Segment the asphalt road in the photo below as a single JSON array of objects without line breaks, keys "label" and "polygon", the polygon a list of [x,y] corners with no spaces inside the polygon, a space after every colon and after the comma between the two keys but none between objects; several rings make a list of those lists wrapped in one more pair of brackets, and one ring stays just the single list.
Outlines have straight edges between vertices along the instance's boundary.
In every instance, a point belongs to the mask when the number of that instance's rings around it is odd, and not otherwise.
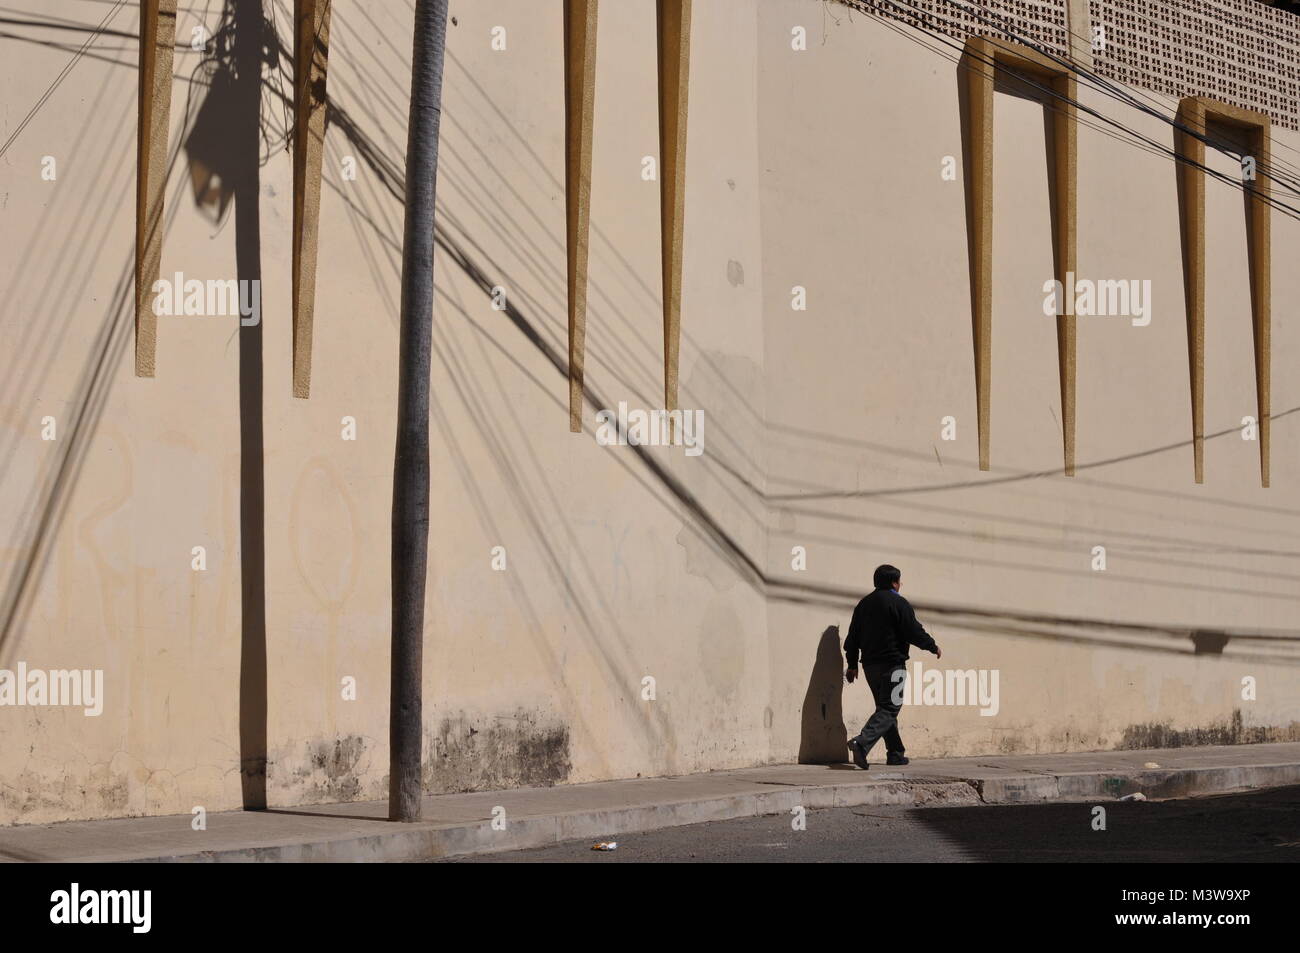
[{"label": "asphalt road", "polygon": [[[1113,863],[1176,862],[1300,862],[1300,790],[1299,786],[1258,792],[1155,802],[1113,802],[957,807],[860,807],[807,812],[805,830],[793,830],[791,816],[769,816],[708,823],[612,837],[619,845],[614,852],[591,851],[592,840],[575,841],[544,848],[451,859],[443,862],[480,863],[558,862],[571,863],[700,862],[1094,862]],[[1099,804],[1106,808],[1106,831],[1093,830],[1093,808]]]}]

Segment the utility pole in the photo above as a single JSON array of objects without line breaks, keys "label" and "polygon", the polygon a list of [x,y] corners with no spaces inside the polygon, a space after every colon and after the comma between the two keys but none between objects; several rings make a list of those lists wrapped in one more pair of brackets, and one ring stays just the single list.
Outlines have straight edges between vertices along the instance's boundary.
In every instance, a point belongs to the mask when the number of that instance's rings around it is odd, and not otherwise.
[{"label": "utility pole", "polygon": [[402,271],[398,408],[392,508],[392,627],[390,716],[390,820],[407,822],[420,820],[422,792],[422,648],[429,523],[429,414],[433,293],[434,215],[446,24],[449,0],[417,0],[415,8],[411,88],[405,178],[405,212]]}]

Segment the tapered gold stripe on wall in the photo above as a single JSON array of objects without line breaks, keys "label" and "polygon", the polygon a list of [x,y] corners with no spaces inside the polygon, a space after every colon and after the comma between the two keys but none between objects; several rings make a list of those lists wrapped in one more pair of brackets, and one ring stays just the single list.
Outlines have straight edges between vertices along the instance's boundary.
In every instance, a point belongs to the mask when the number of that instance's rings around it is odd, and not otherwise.
[{"label": "tapered gold stripe on wall", "polygon": [[[1027,47],[996,39],[974,36],[967,38],[961,63],[965,84],[965,164],[968,237],[980,469],[989,470],[992,321],[993,124],[995,73],[1010,71],[1050,89],[1051,140],[1049,146],[1053,169],[1051,198],[1054,214],[1053,251],[1055,276],[1064,294],[1072,295],[1077,243],[1077,130],[1076,85],[1073,73],[1055,60]],[[1062,313],[1057,316],[1058,369],[1062,415],[1064,473],[1075,474],[1076,316]]]},{"label": "tapered gold stripe on wall", "polygon": [[582,432],[589,243],[590,203],[598,0],[564,0],[564,43],[566,150],[565,157],[569,351],[569,412],[571,432]]},{"label": "tapered gold stripe on wall", "polygon": [[[1205,246],[1204,216],[1205,208],[1205,184],[1201,167],[1205,158],[1205,144],[1191,133],[1175,128],[1178,187],[1191,399],[1194,477],[1196,483],[1204,483],[1204,362]],[[1204,134],[1204,115],[1196,101],[1184,99],[1180,104],[1177,115],[1178,124],[1188,130],[1197,129]]]},{"label": "tapered gold stripe on wall", "polygon": [[967,89],[967,136],[965,162],[969,260],[980,470],[989,470],[991,419],[990,406],[992,289],[991,274],[992,237],[992,178],[994,71],[992,57],[985,54],[981,44],[969,41],[961,62]]},{"label": "tapered gold stripe on wall", "polygon": [[135,374],[140,377],[154,377],[156,368],[157,317],[152,309],[152,287],[158,279],[161,257],[164,202],[166,184],[169,120],[177,0],[142,0],[140,18],[140,49],[138,101],[136,245],[135,284]]},{"label": "tapered gold stripe on wall", "polygon": [[1177,111],[1176,148],[1179,159],[1177,170],[1191,393],[1195,482],[1204,482],[1205,250],[1205,138],[1224,140],[1227,146],[1254,160],[1254,179],[1242,182],[1247,194],[1246,215],[1262,487],[1270,486],[1271,244],[1270,118],[1265,114],[1202,97],[1184,97]]},{"label": "tapered gold stripe on wall", "polygon": [[294,142],[293,161],[293,255],[292,270],[293,352],[293,396],[306,399],[310,395],[315,286],[319,231],[320,193],[326,112],[326,88],[331,0],[295,0]]},{"label": "tapered gold stripe on wall", "polygon": [[[1059,98],[1052,105],[1053,164],[1055,175],[1052,198],[1055,214],[1053,252],[1057,279],[1063,291],[1075,275],[1077,260],[1077,85],[1073,73],[1051,74],[1050,85]],[[1062,416],[1064,473],[1070,476],[1076,475],[1076,397],[1077,361],[1076,316],[1072,314],[1057,315],[1058,368]]]},{"label": "tapered gold stripe on wall", "polygon": [[661,232],[664,326],[665,410],[677,409],[680,330],[682,251],[684,216],[691,0],[657,0],[657,30],[659,81]]}]

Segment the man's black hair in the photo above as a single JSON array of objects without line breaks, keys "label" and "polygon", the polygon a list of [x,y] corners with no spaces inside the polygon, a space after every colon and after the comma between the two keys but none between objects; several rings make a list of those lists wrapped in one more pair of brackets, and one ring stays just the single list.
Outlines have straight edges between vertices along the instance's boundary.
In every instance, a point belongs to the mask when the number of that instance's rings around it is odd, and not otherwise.
[{"label": "man's black hair", "polygon": [[876,589],[888,589],[892,588],[893,584],[901,579],[901,571],[897,568],[888,564],[883,564],[874,571],[873,582]]}]

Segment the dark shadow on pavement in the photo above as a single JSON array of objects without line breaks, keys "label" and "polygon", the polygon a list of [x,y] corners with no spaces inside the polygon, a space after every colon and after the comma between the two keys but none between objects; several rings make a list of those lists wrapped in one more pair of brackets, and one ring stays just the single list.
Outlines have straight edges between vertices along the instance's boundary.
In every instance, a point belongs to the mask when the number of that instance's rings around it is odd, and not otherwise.
[{"label": "dark shadow on pavement", "polygon": [[[914,809],[908,813],[909,819],[924,825],[980,862],[1098,862],[1102,863],[1193,862],[1300,862],[1300,786],[1206,797],[1163,801],[1127,802],[1103,799],[1088,802]],[[1096,829],[1098,806],[1104,809],[1105,830]]]}]

